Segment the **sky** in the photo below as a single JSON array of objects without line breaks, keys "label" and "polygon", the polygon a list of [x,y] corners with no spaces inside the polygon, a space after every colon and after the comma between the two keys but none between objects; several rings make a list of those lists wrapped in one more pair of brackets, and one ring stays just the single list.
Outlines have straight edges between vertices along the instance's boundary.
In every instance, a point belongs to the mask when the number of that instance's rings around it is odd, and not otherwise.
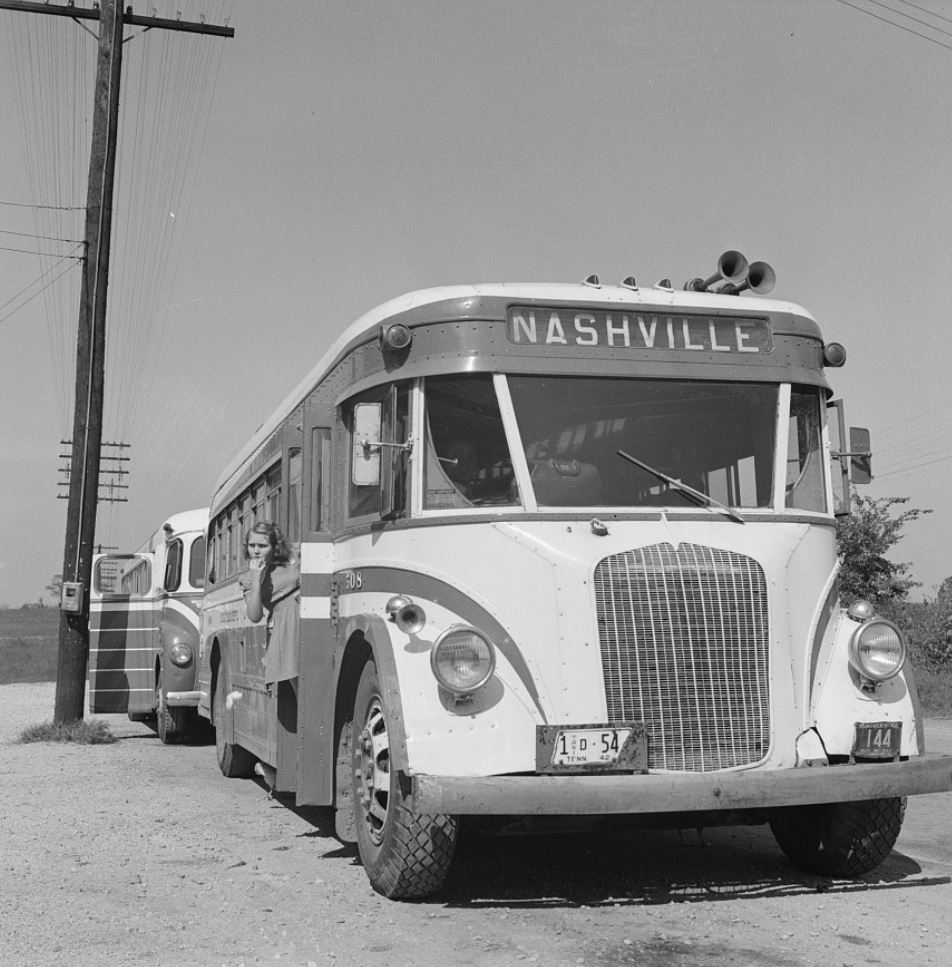
[{"label": "sky", "polygon": [[[861,492],[933,512],[907,525],[893,558],[908,563],[926,598],[952,573],[952,509],[946,479],[952,463],[952,385],[946,328],[952,323],[952,0],[409,0],[151,1],[157,15],[231,25],[233,39],[127,28],[107,339],[105,439],[129,444],[126,501],[101,506],[96,543],[132,551],[172,513],[207,505],[223,468],[350,322],[375,305],[414,288],[469,282],[619,280],[633,274],[642,283],[710,275],[719,254],[730,248],[772,263],[778,280],[772,296],[802,305],[819,321],[825,339],[846,345],[847,365],[827,373],[851,423],[871,429],[875,480]],[[74,267],[82,215],[85,198],[96,24],[0,9],[0,606],[35,602],[62,567],[66,500],[57,499],[61,445],[71,435],[79,272]]]}]

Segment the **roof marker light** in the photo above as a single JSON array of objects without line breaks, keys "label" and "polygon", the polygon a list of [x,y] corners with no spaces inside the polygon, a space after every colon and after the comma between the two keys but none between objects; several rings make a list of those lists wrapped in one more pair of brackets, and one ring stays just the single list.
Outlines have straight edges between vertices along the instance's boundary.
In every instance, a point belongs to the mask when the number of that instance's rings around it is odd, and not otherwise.
[{"label": "roof marker light", "polygon": [[389,326],[380,328],[380,342],[382,349],[395,351],[405,349],[412,343],[412,335],[410,329],[406,325],[400,324],[394,324]]},{"label": "roof marker light", "polygon": [[598,276],[596,274],[592,274],[584,279],[583,284],[586,285],[597,288],[601,288]]},{"label": "roof marker light", "polygon": [[632,290],[637,291],[638,288],[636,280],[634,276],[628,276],[619,284],[622,286],[628,288]]},{"label": "roof marker light", "polygon": [[845,364],[846,358],[846,352],[845,348],[842,344],[835,342],[824,344],[823,351],[823,362],[825,366],[836,368],[841,367]]}]

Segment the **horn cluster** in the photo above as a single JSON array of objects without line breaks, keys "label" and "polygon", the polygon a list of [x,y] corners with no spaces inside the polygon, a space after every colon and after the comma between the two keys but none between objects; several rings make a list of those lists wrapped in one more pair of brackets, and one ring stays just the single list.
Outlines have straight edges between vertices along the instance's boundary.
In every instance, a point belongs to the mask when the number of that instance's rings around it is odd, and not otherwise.
[{"label": "horn cluster", "polygon": [[716,271],[706,279],[692,278],[684,284],[684,290],[702,292],[715,291],[719,294],[737,294],[747,289],[756,294],[767,294],[773,289],[776,279],[774,270],[767,262],[761,261],[748,262],[741,252],[729,250],[721,255],[717,262]]}]

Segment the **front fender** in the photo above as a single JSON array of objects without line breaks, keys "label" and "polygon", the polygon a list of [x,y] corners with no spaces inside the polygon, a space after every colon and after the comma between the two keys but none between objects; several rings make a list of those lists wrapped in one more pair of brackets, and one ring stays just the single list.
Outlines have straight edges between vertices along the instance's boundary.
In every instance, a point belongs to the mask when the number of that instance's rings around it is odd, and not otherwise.
[{"label": "front fender", "polygon": [[[177,622],[163,620],[159,626],[159,659],[163,673],[164,692],[190,691],[195,688],[198,656],[198,636],[190,630],[186,631]],[[183,667],[176,664],[170,659],[170,649],[177,644],[185,644],[191,649],[192,658],[189,664]]]},{"label": "front fender", "polygon": [[818,667],[812,699],[814,725],[829,756],[848,756],[852,752],[856,722],[902,722],[900,756],[916,756],[925,753],[922,714],[912,668],[908,661],[898,675],[876,685],[872,691],[863,691],[859,677],[848,661],[850,639],[859,624],[843,610],[834,619],[833,644]]},{"label": "front fender", "polygon": [[466,776],[535,770],[535,726],[546,722],[522,666],[514,643],[507,639],[506,648],[496,648],[496,668],[492,679],[469,699],[460,702],[439,685],[430,667],[431,651],[441,633],[456,624],[467,623],[459,614],[431,600],[413,599],[426,612],[427,622],[417,634],[403,631],[394,623],[383,618],[387,595],[363,594],[360,612],[347,619],[343,629],[347,640],[359,633],[368,643],[376,660],[383,696],[390,714],[391,747],[396,767],[410,774],[425,773]]},{"label": "front fender", "polygon": [[351,644],[358,637],[369,646],[377,671],[378,680],[387,713],[387,724],[390,738],[391,768],[403,771],[408,771],[407,741],[404,714],[404,705],[401,693],[400,676],[395,658],[397,647],[390,632],[398,629],[377,615],[364,612],[350,617],[343,625],[343,639]]}]

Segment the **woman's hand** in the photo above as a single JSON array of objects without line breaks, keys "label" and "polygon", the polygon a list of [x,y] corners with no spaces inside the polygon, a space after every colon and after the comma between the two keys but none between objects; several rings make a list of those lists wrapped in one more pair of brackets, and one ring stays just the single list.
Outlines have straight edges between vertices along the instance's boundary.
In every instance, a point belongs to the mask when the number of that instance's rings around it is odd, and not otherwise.
[{"label": "woman's hand", "polygon": [[249,561],[249,568],[252,578],[260,578],[267,566],[267,561],[263,558],[251,558]]}]

